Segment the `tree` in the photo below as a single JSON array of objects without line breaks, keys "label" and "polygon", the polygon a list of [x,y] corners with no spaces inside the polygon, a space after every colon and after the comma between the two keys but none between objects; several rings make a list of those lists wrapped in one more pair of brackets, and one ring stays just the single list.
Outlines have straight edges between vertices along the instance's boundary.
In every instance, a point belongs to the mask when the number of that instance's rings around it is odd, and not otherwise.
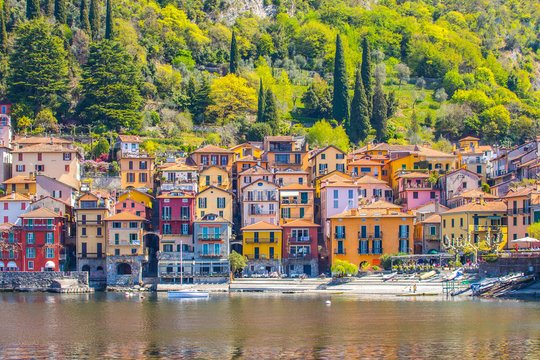
[{"label": "tree", "polygon": [[106,16],[105,27],[105,39],[112,40],[114,37],[114,31],[115,33],[114,26],[114,21],[112,11],[112,2],[111,0],[107,0]]},{"label": "tree", "polygon": [[26,5],[26,16],[28,20],[38,19],[41,15],[40,10],[40,4],[39,0],[27,0]]},{"label": "tree", "polygon": [[273,132],[272,129],[269,124],[260,122],[256,123],[250,125],[246,132],[246,141],[256,141],[260,142],[264,141],[264,137],[267,136],[271,136]]},{"label": "tree", "polygon": [[343,260],[336,259],[331,267],[331,272],[333,277],[355,276],[358,272],[358,266],[347,261]]},{"label": "tree", "polygon": [[97,39],[97,36],[99,32],[100,26],[99,0],[90,0],[89,19],[91,29],[92,33],[92,37],[94,40]]},{"label": "tree", "polygon": [[235,251],[233,250],[229,255],[229,260],[232,274],[231,279],[232,281],[232,279],[236,273],[244,269],[247,265],[245,257],[239,254]]},{"label": "tree", "polygon": [[105,137],[101,137],[100,139],[93,149],[93,154],[94,158],[98,158],[103,154],[108,154],[109,152],[109,143],[107,139]]},{"label": "tree", "polygon": [[374,75],[374,76],[376,83],[379,82],[383,85],[386,80],[386,66],[384,63],[380,63],[376,65],[375,64]]},{"label": "tree", "polygon": [[44,14],[48,17],[52,17],[52,16],[54,12],[54,4],[55,0],[46,0],[45,3],[45,7]]},{"label": "tree", "polygon": [[349,118],[349,103],[348,82],[346,68],[343,45],[339,33],[336,38],[336,46],[334,68],[334,82],[333,105],[333,117],[340,123],[347,123]]},{"label": "tree", "polygon": [[370,45],[367,37],[364,37],[362,45],[363,52],[362,53],[362,58],[361,73],[363,85],[366,95],[369,111],[370,117],[372,113],[372,105],[373,91],[371,79],[372,75],[372,68],[370,50]]},{"label": "tree", "polygon": [[320,119],[324,118],[328,119],[332,117],[332,90],[324,80],[320,76],[316,75],[307,90],[302,97],[302,102],[304,105],[303,113],[307,116]]},{"label": "tree", "polygon": [[8,46],[8,41],[7,34],[4,17],[4,12],[2,7],[0,10],[0,54],[7,54]]},{"label": "tree", "polygon": [[10,59],[10,67],[12,71],[9,81],[8,95],[10,100],[15,103],[25,103],[31,106],[35,116],[44,107],[54,110],[59,106],[62,101],[66,101],[69,88],[67,54],[64,48],[63,40],[52,34],[50,24],[40,19],[18,25],[15,43]]},{"label": "tree", "polygon": [[321,147],[329,145],[333,145],[345,151],[348,150],[350,142],[345,130],[342,126],[337,126],[334,128],[328,121],[324,120],[320,120],[313,125],[309,130],[307,137],[310,144]]},{"label": "tree", "polygon": [[211,86],[207,78],[208,77],[203,77],[202,83],[198,89],[197,89],[195,97],[195,101],[192,105],[193,111],[192,113],[194,116],[196,123],[202,123],[205,118],[205,113],[208,107],[213,104],[213,100],[210,96],[211,92]]},{"label": "tree", "polygon": [[55,131],[55,133],[58,129],[58,122],[57,120],[50,109],[44,109],[39,112],[36,117],[34,121],[34,126],[35,128],[39,127],[43,129],[45,131]]},{"label": "tree", "polygon": [[443,79],[443,83],[442,85],[446,92],[451,98],[455,92],[459,89],[462,89],[465,85],[465,84],[462,77],[459,73],[458,71],[453,70],[446,73]]},{"label": "tree", "polygon": [[263,121],[264,110],[265,104],[265,95],[263,87],[262,78],[260,81],[260,86],[258,95],[258,99],[257,106],[258,104],[257,117],[257,121],[259,122]]},{"label": "tree", "polygon": [[442,103],[447,100],[447,96],[448,97],[444,88],[440,88],[436,90],[433,96],[436,101],[440,103]]},{"label": "tree", "polygon": [[276,103],[275,97],[271,89],[268,89],[265,95],[265,100],[263,116],[263,122],[269,124],[273,131],[274,135],[278,135],[279,131],[279,116]]},{"label": "tree", "polygon": [[256,90],[248,86],[247,80],[239,77],[231,73],[226,76],[220,78],[216,78],[211,86],[210,99],[214,102],[207,107],[206,113],[212,121],[228,121],[234,118],[244,116],[256,110]]},{"label": "tree", "polygon": [[[66,24],[67,20],[66,9],[66,5],[65,0],[55,0],[54,7],[54,14],[56,19],[59,23]],[[81,0],[82,3],[85,0]]]},{"label": "tree", "polygon": [[405,64],[401,63],[394,66],[394,71],[396,71],[396,75],[399,80],[399,89],[403,82],[408,82],[410,77],[410,70],[408,66]]},{"label": "tree", "polygon": [[419,77],[416,82],[415,86],[421,90],[423,90],[425,88],[426,84],[426,82],[424,78],[423,77]]},{"label": "tree", "polygon": [[369,133],[370,128],[368,104],[362,82],[361,73],[358,68],[356,75],[354,93],[351,105],[350,119],[347,128],[347,130],[350,140],[355,144],[365,139]]},{"label": "tree", "polygon": [[371,123],[372,127],[376,130],[376,136],[379,141],[384,141],[386,137],[387,133],[387,106],[385,94],[381,84],[379,82],[376,86],[375,91],[373,98],[373,110],[372,114]]},{"label": "tree", "polygon": [[388,119],[392,118],[397,110],[399,104],[395,94],[395,91],[391,90],[387,97],[387,117]]},{"label": "tree", "polygon": [[119,43],[113,41],[105,40],[99,43],[90,44],[90,52],[87,64],[84,65],[81,83],[83,99],[80,104],[80,114],[89,122],[101,122],[110,128],[120,129],[122,127],[138,128],[142,120],[139,112],[142,100],[138,89],[141,82],[140,71],[133,58]]},{"label": "tree", "polygon": [[232,34],[231,42],[230,47],[230,58],[229,62],[230,64],[229,69],[229,73],[232,74],[237,74],[239,69],[238,61],[239,61],[238,57],[239,57],[236,38],[235,31],[233,31]]},{"label": "tree", "polygon": [[80,25],[81,29],[85,31],[87,35],[91,35],[91,28],[89,18],[89,12],[87,0],[81,0],[80,7],[80,16],[79,14],[80,21]]}]

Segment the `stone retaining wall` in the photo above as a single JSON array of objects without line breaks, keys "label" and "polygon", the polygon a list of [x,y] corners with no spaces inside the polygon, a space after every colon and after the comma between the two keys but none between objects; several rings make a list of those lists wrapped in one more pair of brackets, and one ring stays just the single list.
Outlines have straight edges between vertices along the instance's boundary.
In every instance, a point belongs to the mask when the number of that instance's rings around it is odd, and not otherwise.
[{"label": "stone retaining wall", "polygon": [[528,272],[532,269],[533,273],[540,273],[540,257],[528,257],[526,258],[500,258],[493,262],[484,262],[480,263],[479,267],[479,271],[480,275],[496,276],[505,275],[511,273],[524,273]]},{"label": "stone retaining wall", "polygon": [[24,272],[18,271],[16,272],[0,272],[0,290],[21,290],[42,291],[46,291],[50,289],[52,283],[57,280],[73,279],[78,281],[81,286],[88,286],[88,272],[55,272],[51,271],[41,272]]}]

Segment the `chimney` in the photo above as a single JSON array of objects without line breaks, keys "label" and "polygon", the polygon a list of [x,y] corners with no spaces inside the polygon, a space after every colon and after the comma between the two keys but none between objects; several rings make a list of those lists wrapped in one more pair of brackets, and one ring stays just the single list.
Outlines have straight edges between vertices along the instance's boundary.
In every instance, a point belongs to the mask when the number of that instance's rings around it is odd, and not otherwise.
[{"label": "chimney", "polygon": [[350,211],[352,216],[356,216],[357,214],[357,209],[355,208],[351,208]]},{"label": "chimney", "polygon": [[439,204],[439,200],[437,198],[435,201],[435,213],[438,214],[439,214],[440,210]]},{"label": "chimney", "polygon": [[15,192],[12,192],[11,195],[11,199],[15,199]]}]

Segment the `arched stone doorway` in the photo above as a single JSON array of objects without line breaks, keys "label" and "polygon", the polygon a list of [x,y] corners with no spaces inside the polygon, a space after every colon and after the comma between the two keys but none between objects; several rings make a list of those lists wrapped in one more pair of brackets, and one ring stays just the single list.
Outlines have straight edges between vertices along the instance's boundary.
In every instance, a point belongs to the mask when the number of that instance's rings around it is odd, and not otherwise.
[{"label": "arched stone doorway", "polygon": [[81,269],[81,271],[85,271],[89,273],[90,275],[90,271],[91,269],[89,265],[83,265]]},{"label": "arched stone doorway", "polygon": [[119,263],[117,266],[117,275],[131,275],[132,273],[132,269],[130,264],[126,263]]}]

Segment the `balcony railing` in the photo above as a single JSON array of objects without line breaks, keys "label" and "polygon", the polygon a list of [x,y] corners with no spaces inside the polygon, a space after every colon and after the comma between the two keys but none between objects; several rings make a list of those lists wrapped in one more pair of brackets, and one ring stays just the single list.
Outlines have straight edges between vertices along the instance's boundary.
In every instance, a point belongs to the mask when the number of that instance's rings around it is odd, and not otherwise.
[{"label": "balcony railing", "polygon": [[310,254],[304,254],[300,253],[292,254],[294,253],[289,253],[288,256],[289,259],[311,259],[312,257],[312,255]]},{"label": "balcony railing", "polygon": [[264,237],[260,237],[256,239],[254,238],[249,238],[243,240],[247,243],[277,243],[277,239],[276,238]]},{"label": "balcony railing", "polygon": [[275,215],[276,213],[276,211],[274,210],[264,210],[254,209],[250,209],[249,214],[250,215]]},{"label": "balcony railing", "polygon": [[196,239],[200,242],[224,242],[223,234],[209,235],[211,234],[207,235],[199,235]]},{"label": "balcony railing", "polygon": [[363,255],[382,255],[383,251],[383,249],[382,248],[378,248],[368,249],[358,248],[358,254]]},{"label": "balcony railing", "polygon": [[507,214],[508,216],[517,215],[529,215],[531,211],[530,212],[530,208],[510,208],[507,210]]},{"label": "balcony railing", "polygon": [[441,239],[441,238],[440,234],[433,235],[429,234],[430,235],[424,235],[424,239],[427,241],[440,241]]},{"label": "balcony railing", "polygon": [[130,241],[118,241],[111,240],[113,241],[109,241],[109,245],[116,246],[131,246],[136,245],[134,246],[139,246],[141,245],[141,241],[140,240]]},{"label": "balcony railing", "polygon": [[100,259],[105,257],[105,253],[103,252],[100,253],[96,252],[92,252],[94,253],[89,252],[83,253],[85,252],[79,252],[77,255],[78,258],[83,258],[81,259],[90,258],[95,258]]},{"label": "balcony railing", "polygon": [[200,257],[205,258],[213,258],[218,259],[216,258],[221,258],[225,255],[221,254],[199,254]]},{"label": "balcony railing", "polygon": [[298,237],[289,237],[288,240],[291,243],[310,243],[312,240],[311,236],[300,236]]},{"label": "balcony railing", "polygon": [[345,233],[335,233],[334,235],[335,239],[345,239]]},{"label": "balcony railing", "polygon": [[474,231],[477,232],[496,231],[500,231],[501,226],[499,225],[474,225]]},{"label": "balcony railing", "polygon": [[56,227],[53,225],[36,225],[28,226],[30,225],[25,225],[24,224],[23,229],[28,230],[52,230]]},{"label": "balcony railing", "polygon": [[185,215],[181,216],[162,216],[161,219],[163,221],[188,221],[190,220],[190,216],[188,215]]},{"label": "balcony railing", "polygon": [[248,260],[252,260],[269,259],[275,259],[276,257],[275,255],[269,256],[271,255],[265,254],[261,254],[257,255],[253,254],[244,254],[244,255]]},{"label": "balcony railing", "polygon": [[298,200],[282,198],[280,203],[283,205],[294,205],[299,204],[306,205],[309,203],[308,200]]},{"label": "balcony railing", "polygon": [[361,239],[382,239],[383,237],[383,232],[381,231],[380,230],[379,234],[366,234],[362,235],[359,231],[358,236],[358,238]]}]

